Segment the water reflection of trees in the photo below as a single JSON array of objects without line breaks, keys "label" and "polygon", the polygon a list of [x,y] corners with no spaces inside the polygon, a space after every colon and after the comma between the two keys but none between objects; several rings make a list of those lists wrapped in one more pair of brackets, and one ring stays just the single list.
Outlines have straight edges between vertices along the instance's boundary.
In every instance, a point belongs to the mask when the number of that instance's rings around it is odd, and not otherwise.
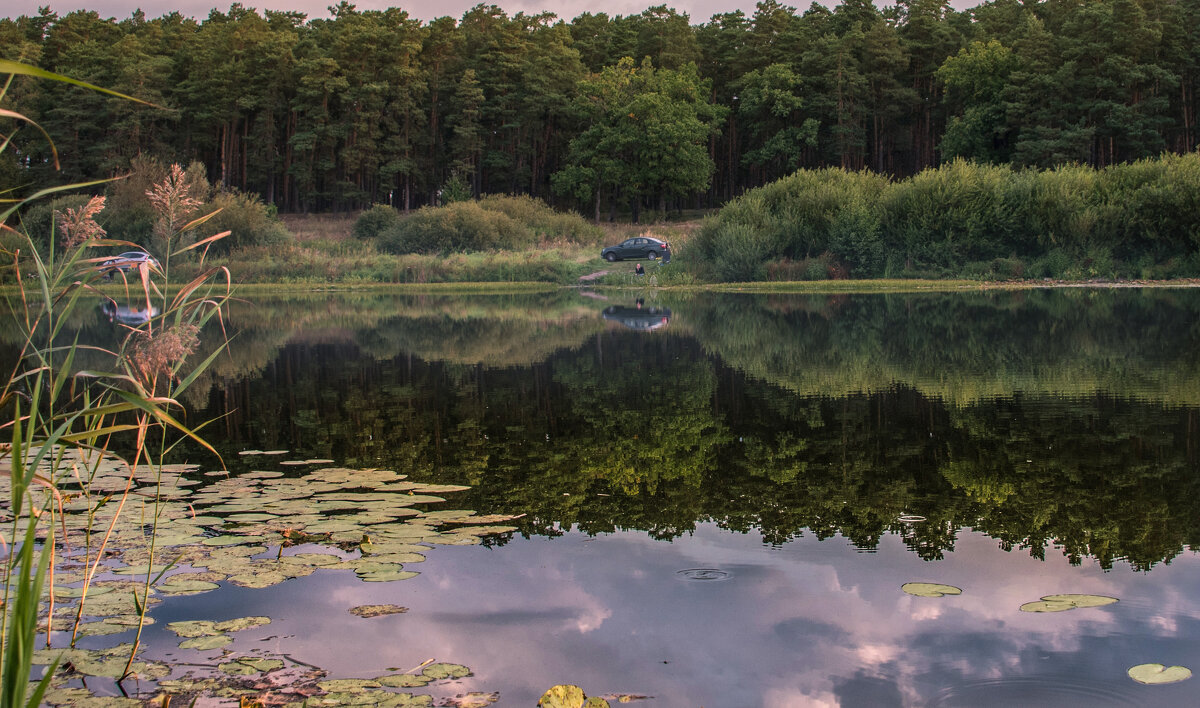
[{"label": "water reflection of trees", "polygon": [[[405,470],[416,477],[475,486],[463,502],[483,512],[525,513],[525,532],[550,535],[572,525],[591,533],[637,528],[659,538],[674,538],[709,520],[734,530],[761,533],[767,543],[781,543],[805,533],[825,538],[840,534],[861,548],[873,548],[886,533],[898,533],[921,558],[936,559],[952,549],[961,528],[992,534],[1002,546],[1040,556],[1056,546],[1074,563],[1091,556],[1107,567],[1122,559],[1145,569],[1200,543],[1197,409],[1098,395],[1073,398],[1023,394],[954,406],[908,386],[837,396],[808,396],[752,378],[715,360],[693,339],[671,335],[646,337],[613,329],[531,366],[498,368],[428,361],[404,355],[379,360],[346,343],[291,343],[258,379],[240,381],[235,399],[209,409],[212,415],[235,403],[226,422],[233,445],[291,448],[300,454]],[[899,521],[907,513],[926,517],[922,524]]]},{"label": "water reflection of trees", "polygon": [[[1057,547],[1073,562],[1092,557],[1107,567],[1121,558],[1145,569],[1199,543],[1200,425],[1199,298],[1189,291],[1035,292],[960,295],[681,297],[672,303],[672,328],[648,335],[605,326],[597,305],[570,294],[457,298],[441,296],[328,296],[264,300],[232,309],[228,322],[234,343],[208,372],[210,387],[197,387],[192,420],[216,419],[209,433],[231,448],[287,449],[353,466],[386,466],[426,479],[474,485],[468,504],[484,512],[526,513],[525,532],[550,534],[572,524],[592,533],[639,528],[658,538],[673,538],[709,521],[780,544],[801,534],[840,535],[866,549],[895,532],[922,558],[936,559],[952,549],[961,528],[992,534],[1002,546],[1042,556]],[[84,339],[114,347],[118,336],[96,311],[76,324]],[[923,523],[901,523],[904,514],[924,515]]]}]

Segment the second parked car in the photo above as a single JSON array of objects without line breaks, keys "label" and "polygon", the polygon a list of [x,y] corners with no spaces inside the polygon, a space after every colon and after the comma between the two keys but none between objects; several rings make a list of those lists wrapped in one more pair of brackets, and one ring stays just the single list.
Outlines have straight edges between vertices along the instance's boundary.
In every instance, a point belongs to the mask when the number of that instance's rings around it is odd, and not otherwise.
[{"label": "second parked car", "polygon": [[669,243],[655,238],[647,237],[635,237],[626,240],[620,244],[604,248],[601,252],[601,257],[611,262],[628,258],[644,258],[655,259],[668,256],[670,249]]},{"label": "second parked car", "polygon": [[118,255],[101,263],[100,271],[106,279],[110,279],[116,272],[124,272],[138,267],[139,263],[146,262],[154,269],[162,269],[157,260],[144,251],[130,251]]}]

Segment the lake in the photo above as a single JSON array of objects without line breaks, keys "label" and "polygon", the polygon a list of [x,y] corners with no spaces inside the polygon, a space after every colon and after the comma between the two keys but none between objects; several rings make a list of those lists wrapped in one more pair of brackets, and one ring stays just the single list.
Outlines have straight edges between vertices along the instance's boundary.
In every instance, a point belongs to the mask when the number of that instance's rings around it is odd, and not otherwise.
[{"label": "lake", "polygon": [[[180,563],[162,578],[189,577],[157,596],[139,659],[166,663],[123,690],[147,698],[164,687],[209,695],[196,705],[236,705],[218,663],[252,666],[236,687],[271,704],[303,699],[284,687],[322,680],[426,675],[424,682],[386,681],[394,705],[533,706],[550,686],[575,683],[589,695],[651,707],[930,706],[1178,706],[1192,702],[1193,681],[1146,686],[1126,674],[1136,664],[1200,665],[1200,290],[1083,288],[884,295],[757,295],[563,290],[531,295],[474,296],[339,294],[249,298],[229,310],[230,345],[186,397],[189,422],[212,421],[202,431],[225,463],[185,440],[172,453],[165,543]],[[379,704],[375,685],[325,684],[310,705]],[[75,323],[84,341],[113,346],[120,331],[100,307],[81,310]],[[269,624],[189,636],[170,623],[225,620],[269,616]],[[95,650],[132,640],[119,626],[79,642]],[[67,683],[112,696],[111,679]],[[397,605],[384,616],[355,617],[350,608]],[[220,333],[209,331],[197,357],[216,349]],[[181,640],[215,635],[228,639],[180,647]],[[147,561],[133,552],[111,566]]]}]

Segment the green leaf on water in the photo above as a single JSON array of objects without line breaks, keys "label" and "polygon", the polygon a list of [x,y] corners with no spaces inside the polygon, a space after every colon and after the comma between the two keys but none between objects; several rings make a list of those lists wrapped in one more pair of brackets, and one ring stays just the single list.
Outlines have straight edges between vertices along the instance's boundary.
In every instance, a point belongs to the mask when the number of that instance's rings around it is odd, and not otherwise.
[{"label": "green leaf on water", "polygon": [[923,597],[942,597],[946,595],[960,595],[962,591],[959,587],[944,584],[921,582],[909,582],[900,587],[906,593],[914,596]]},{"label": "green leaf on water", "polygon": [[330,693],[360,693],[371,689],[380,688],[381,684],[377,681],[369,679],[333,679],[331,680],[322,681],[317,684],[319,688]]},{"label": "green leaf on water", "polygon": [[1057,594],[1044,596],[1038,601],[1025,603],[1018,608],[1024,612],[1042,613],[1047,612],[1059,612],[1079,608],[1098,607],[1116,603],[1119,599],[1109,596],[1082,594]]},{"label": "green leaf on water", "polygon": [[219,668],[222,672],[233,675],[250,675],[258,673],[264,673],[282,668],[284,664],[283,660],[260,658],[244,658],[219,664]]},{"label": "green leaf on water", "polygon": [[232,638],[222,634],[223,635],[195,637],[197,638],[187,639],[180,643],[179,647],[183,649],[208,650],[219,648],[232,643]]},{"label": "green leaf on water", "polygon": [[115,696],[89,696],[69,703],[73,706],[81,708],[114,708],[142,706],[143,702],[137,699]]},{"label": "green leaf on water", "polygon": [[361,581],[366,582],[388,582],[404,580],[415,577],[420,574],[414,571],[399,570],[397,571],[382,571],[367,573],[360,573],[358,576]]},{"label": "green leaf on water", "polygon": [[286,581],[288,577],[282,573],[274,572],[263,572],[261,573],[249,573],[231,576],[228,582],[244,587],[258,589],[269,587]]},{"label": "green leaf on water", "polygon": [[383,686],[394,688],[404,688],[419,687],[427,685],[432,680],[429,676],[409,674],[395,674],[393,675],[384,676],[374,679]]},{"label": "green leaf on water", "polygon": [[183,621],[167,623],[166,627],[178,636],[190,638],[219,635],[221,632],[215,628],[215,623],[207,620],[199,620],[197,621]]},{"label": "green leaf on water", "polygon": [[167,595],[172,595],[193,594],[215,590],[220,587],[217,583],[193,580],[174,580],[168,579],[168,581],[156,587],[156,590]]},{"label": "green leaf on water", "polygon": [[131,630],[133,627],[114,624],[106,621],[82,622],[78,627],[78,632],[80,636],[98,636],[116,634]]},{"label": "green leaf on water", "polygon": [[499,701],[499,692],[486,693],[478,692],[470,692],[465,694],[443,699],[441,705],[447,706],[451,708],[483,708]]},{"label": "green leaf on water", "polygon": [[1154,685],[1173,683],[1185,680],[1191,677],[1192,673],[1188,668],[1181,666],[1166,667],[1162,664],[1154,663],[1148,663],[1135,666],[1128,669],[1127,673],[1133,680],[1143,684]]},{"label": "green leaf on water", "polygon": [[251,616],[241,618],[231,619],[214,624],[215,629],[220,632],[230,632],[243,630],[267,625],[271,623],[271,618],[263,616]]},{"label": "green leaf on water", "polygon": [[[82,597],[84,593],[84,588],[60,587],[54,587],[54,596],[58,598],[70,599]],[[89,598],[112,592],[113,588],[94,585],[86,591]]]},{"label": "green leaf on water", "polygon": [[422,673],[426,676],[433,680],[455,679],[468,676],[472,673],[468,667],[456,664],[442,663],[436,663],[425,667]]},{"label": "green leaf on water", "polygon": [[205,539],[202,544],[208,546],[234,546],[252,543],[256,541],[256,538],[237,535],[224,535]]}]

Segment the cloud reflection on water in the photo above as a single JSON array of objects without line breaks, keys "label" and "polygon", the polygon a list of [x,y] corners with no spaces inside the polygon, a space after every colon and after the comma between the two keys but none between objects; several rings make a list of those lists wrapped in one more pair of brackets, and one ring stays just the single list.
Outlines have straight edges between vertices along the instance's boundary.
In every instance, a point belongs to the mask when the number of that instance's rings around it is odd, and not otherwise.
[{"label": "cloud reflection on water", "polygon": [[[322,666],[338,676],[374,676],[391,667],[408,669],[429,658],[466,664],[477,674],[445,689],[501,691],[501,705],[528,706],[551,684],[576,682],[590,694],[635,693],[654,695],[647,708],[670,706],[820,706],[1029,705],[1182,705],[1189,701],[1190,685],[1141,687],[1124,676],[1128,666],[1151,661],[1200,667],[1200,602],[1186,589],[1200,587],[1200,565],[1192,554],[1145,574],[1119,566],[1108,573],[1089,561],[1075,568],[1058,556],[1041,562],[1019,551],[1003,552],[988,538],[964,532],[954,552],[935,564],[919,560],[895,536],[884,536],[877,553],[859,554],[843,539],[801,539],[778,548],[763,546],[755,535],[733,534],[705,524],[696,533],[665,544],[636,533],[521,540],[500,548],[434,548],[417,579],[396,583],[359,583],[350,572],[326,572],[246,595],[275,606],[270,633],[296,635],[287,645],[294,658]],[[1019,613],[1020,604],[1060,591],[1105,594],[1122,599],[1116,605],[1049,614]],[[899,586],[916,579],[962,586],[961,596],[925,598],[904,595]],[[349,616],[348,607],[371,603],[397,603],[411,608],[408,614],[364,620]],[[731,577],[719,582],[685,580],[676,571],[696,567],[725,569]]]}]

